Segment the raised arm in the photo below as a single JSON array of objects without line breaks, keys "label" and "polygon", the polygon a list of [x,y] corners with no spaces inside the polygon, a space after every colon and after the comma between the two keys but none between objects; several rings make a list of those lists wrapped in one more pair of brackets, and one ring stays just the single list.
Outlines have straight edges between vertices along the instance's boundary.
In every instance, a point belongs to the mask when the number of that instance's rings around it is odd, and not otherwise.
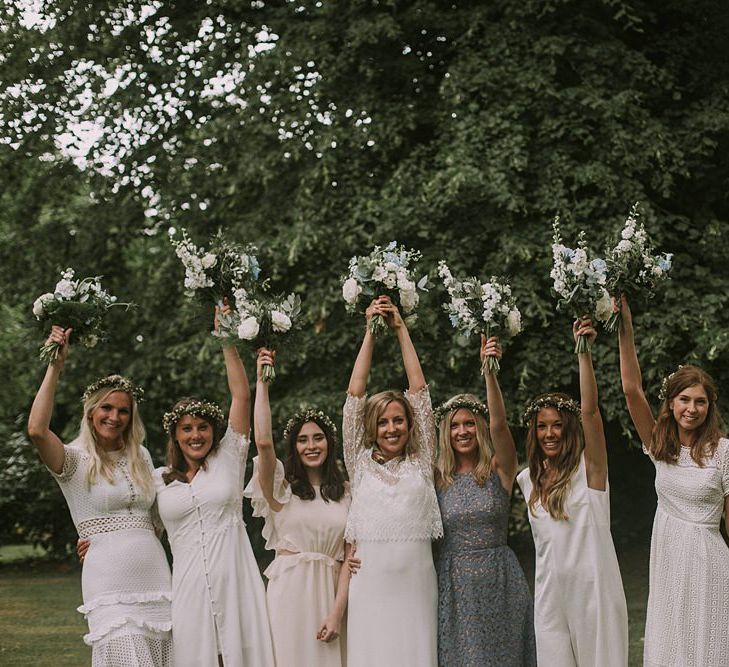
[{"label": "raised arm", "polygon": [[258,454],[258,468],[259,482],[264,496],[270,508],[274,511],[280,511],[282,504],[275,499],[273,491],[276,466],[277,462],[272,433],[272,424],[269,397],[269,383],[263,380],[263,365],[274,366],[276,353],[262,347],[258,352],[257,365],[257,379],[254,409],[254,425],[255,443]]},{"label": "raised arm", "polygon": [[407,328],[396,306],[392,303],[388,297],[380,297],[382,310],[385,315],[388,326],[396,332],[401,351],[403,363],[407,376],[409,387],[409,391],[414,394],[426,387],[426,382],[418,356],[411,339]]},{"label": "raised arm", "polygon": [[[223,352],[231,401],[229,416],[229,421],[233,430],[244,435],[248,435],[250,431],[250,387],[243,363],[236,348],[232,345],[223,345]],[[218,328],[217,315],[221,310],[216,306],[215,328]],[[222,312],[227,313],[230,309],[227,304],[223,307]]]},{"label": "raised arm", "polygon": [[507,421],[506,409],[496,374],[488,372],[488,364],[483,364],[487,357],[494,357],[501,360],[502,350],[497,336],[488,339],[482,334],[481,339],[480,357],[485,370],[484,374],[489,415],[489,431],[495,452],[496,470],[503,486],[507,491],[511,492],[517,469],[517,457],[515,443]]},{"label": "raised arm", "polygon": [[622,386],[630,416],[643,444],[649,445],[655,425],[655,419],[644,392],[642,382],[642,377],[635,345],[632,315],[626,298],[623,294],[618,303],[621,313],[621,321],[619,329],[619,336],[620,366]]},{"label": "raised arm", "polygon": [[58,343],[62,346],[56,360],[49,365],[39,390],[33,402],[28,419],[28,435],[36,448],[44,464],[56,474],[62,474],[65,456],[63,444],[58,436],[49,429],[53,410],[56,387],[68,353],[71,329],[65,330],[58,326],[53,326],[48,341]]},{"label": "raised arm", "polygon": [[[588,488],[605,491],[608,471],[607,453],[603,422],[598,404],[598,391],[591,354],[588,350],[578,355],[581,409],[583,427],[585,442],[585,458]],[[573,334],[576,341],[578,336],[586,336],[591,347],[598,335],[588,315],[573,323]]]},{"label": "raised arm", "polygon": [[372,317],[376,314],[385,315],[381,303],[382,297],[372,301],[368,307],[365,314],[367,323],[363,340],[352,371],[348,388],[348,393],[353,396],[358,397],[362,397],[366,394],[366,390],[369,374],[371,367],[374,348],[374,337],[370,331],[369,323]]}]

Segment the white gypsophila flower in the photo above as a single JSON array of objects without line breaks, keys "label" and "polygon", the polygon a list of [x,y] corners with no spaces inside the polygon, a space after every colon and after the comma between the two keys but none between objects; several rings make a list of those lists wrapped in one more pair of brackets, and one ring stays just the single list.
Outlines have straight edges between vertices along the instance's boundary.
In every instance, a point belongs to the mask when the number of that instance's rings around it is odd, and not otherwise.
[{"label": "white gypsophila flower", "polygon": [[383,282],[387,276],[387,270],[383,266],[378,264],[374,268],[372,275],[372,280],[376,282]]},{"label": "white gypsophila flower", "polygon": [[271,311],[271,321],[273,332],[283,333],[287,332],[291,328],[292,324],[290,317],[276,308]]},{"label": "white gypsophila flower", "polygon": [[361,286],[355,278],[351,277],[346,280],[342,286],[342,294],[344,299],[347,304],[352,305],[356,302],[362,290]]},{"label": "white gypsophila flower", "polygon": [[73,297],[75,293],[75,289],[73,284],[69,279],[64,278],[55,285],[54,292],[62,297],[62,298],[69,299]]},{"label": "white gypsophila flower", "polygon": [[609,293],[604,289],[602,289],[600,297],[596,304],[595,311],[595,317],[600,321],[607,321],[613,313],[612,301]]},{"label": "white gypsophila flower", "polygon": [[235,301],[236,305],[239,309],[242,304],[246,302],[247,298],[247,292],[243,287],[233,290],[233,297]]},{"label": "white gypsophila flower", "polygon": [[414,287],[414,283],[410,283],[413,285],[413,288],[408,290],[400,290],[400,300],[404,311],[409,312],[413,310],[417,305],[419,301],[419,296],[416,291]]},{"label": "white gypsophila flower", "polygon": [[616,250],[621,253],[626,253],[630,251],[633,247],[633,243],[629,240],[623,239],[616,245]]},{"label": "white gypsophila flower", "polygon": [[634,235],[635,231],[634,225],[626,225],[626,227],[622,230],[621,235],[622,239],[627,240],[631,239]]},{"label": "white gypsophila flower", "polygon": [[55,299],[54,295],[50,293],[46,293],[37,298],[33,305],[33,313],[37,319],[41,318],[43,314],[45,309],[45,305],[54,301]]},{"label": "white gypsophila flower", "polygon": [[586,251],[581,248],[577,248],[574,252],[572,259],[567,268],[576,276],[582,274],[588,265],[588,260]]},{"label": "white gypsophila flower", "polygon": [[515,336],[521,332],[522,325],[521,322],[521,316],[520,312],[517,308],[513,308],[508,314],[506,320],[506,328],[509,336]]},{"label": "white gypsophila flower", "polygon": [[242,318],[237,331],[239,339],[248,340],[253,340],[258,335],[260,327],[258,320],[252,316]]},{"label": "white gypsophila flower", "polygon": [[216,256],[211,253],[207,253],[202,257],[201,262],[203,269],[208,269],[214,266],[217,260]]}]

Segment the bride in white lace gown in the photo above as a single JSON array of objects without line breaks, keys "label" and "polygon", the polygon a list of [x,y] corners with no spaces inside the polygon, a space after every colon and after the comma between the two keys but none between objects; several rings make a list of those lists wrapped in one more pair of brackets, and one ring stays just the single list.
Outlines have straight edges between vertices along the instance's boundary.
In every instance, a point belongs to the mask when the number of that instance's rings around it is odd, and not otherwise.
[{"label": "bride in white lace gown", "polygon": [[726,667],[729,663],[729,550],[720,533],[722,511],[729,531],[729,440],[720,436],[716,386],[711,377],[697,366],[684,366],[668,377],[661,395],[662,403],[656,420],[642,390],[642,380],[635,347],[630,309],[623,298],[620,337],[621,376],[631,418],[643,443],[643,449],[655,465],[658,502],[652,531],[648,602],[644,650],[644,667]]},{"label": "bride in white lace gown", "polygon": [[425,667],[437,665],[437,584],[430,541],[443,535],[442,525],[433,483],[432,465],[436,436],[430,398],[420,364],[406,327],[397,309],[387,297],[378,297],[367,310],[367,321],[375,314],[381,314],[397,335],[410,388],[404,395],[394,391],[381,392],[367,399],[365,394],[375,341],[368,327],[352,373],[343,415],[343,433],[345,461],[352,485],[352,502],[345,532],[347,542],[356,544],[357,555],[363,565],[351,580],[349,593],[347,665],[351,667],[377,665],[381,667]]}]

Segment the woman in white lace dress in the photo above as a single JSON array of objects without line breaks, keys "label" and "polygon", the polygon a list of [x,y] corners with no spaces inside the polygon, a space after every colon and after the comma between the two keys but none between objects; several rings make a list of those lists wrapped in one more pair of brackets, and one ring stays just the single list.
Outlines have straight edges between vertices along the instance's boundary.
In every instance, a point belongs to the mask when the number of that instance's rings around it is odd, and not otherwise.
[{"label": "woman in white lace dress", "polygon": [[250,392],[244,367],[236,349],[225,345],[223,351],[231,400],[227,429],[223,412],[214,403],[190,398],[182,399],[163,418],[168,437],[167,466],[154,471],[160,517],[168,534],[173,557],[173,588],[172,615],[174,638],[174,667],[273,667],[274,660],[263,585],[242,517],[244,475],[249,444]]},{"label": "woman in white lace dress", "polygon": [[643,392],[641,373],[635,347],[631,313],[626,300],[622,299],[622,324],[619,332],[621,377],[629,411],[646,453],[655,465],[658,501],[651,540],[649,590],[644,649],[644,666],[649,667],[716,667],[729,665],[729,550],[720,533],[722,511],[729,530],[729,440],[721,436],[716,385],[708,374],[696,366],[684,366],[668,377],[661,395],[662,402],[656,419]]},{"label": "woman in white lace dress", "polygon": [[44,463],[55,477],[66,499],[79,536],[91,540],[82,571],[83,606],[79,608],[88,621],[89,631],[83,641],[92,646],[92,667],[165,667],[171,664],[170,573],[164,551],[154,532],[151,511],[155,497],[150,454],[142,445],[144,430],[138,411],[137,400],[142,394],[127,378],[117,375],[102,378],[87,388],[83,398],[84,412],[78,437],[66,446],[50,428],[56,386],[67,356],[70,331],[54,326],[49,340],[62,345],[58,359],[49,366],[29,414],[28,432]]},{"label": "woman in white lace dress", "polygon": [[300,411],[288,421],[283,436],[288,452],[284,463],[277,460],[273,440],[268,385],[262,378],[264,364],[274,365],[274,353],[262,348],[258,354],[256,398],[254,411],[255,439],[258,455],[254,460],[253,475],[244,495],[251,499],[254,515],[265,518],[263,532],[267,549],[276,549],[276,557],[264,574],[268,577],[267,599],[277,665],[310,665],[318,667],[341,667],[346,664],[346,635],[341,628],[346,608],[350,571],[342,565],[346,555],[344,533],[350,501],[349,488],[336,456],[337,429],[327,415],[313,408]]},{"label": "woman in white lace dress", "polygon": [[433,483],[433,460],[436,437],[430,397],[421,366],[406,327],[397,309],[387,297],[379,297],[367,308],[366,319],[381,314],[397,336],[409,385],[408,392],[386,391],[367,398],[365,394],[375,342],[368,326],[353,369],[343,413],[343,433],[345,461],[352,485],[352,501],[344,539],[355,544],[361,567],[350,583],[347,633],[349,667],[377,665],[381,667],[435,667],[437,663],[437,584],[430,541],[443,535],[443,530]]}]

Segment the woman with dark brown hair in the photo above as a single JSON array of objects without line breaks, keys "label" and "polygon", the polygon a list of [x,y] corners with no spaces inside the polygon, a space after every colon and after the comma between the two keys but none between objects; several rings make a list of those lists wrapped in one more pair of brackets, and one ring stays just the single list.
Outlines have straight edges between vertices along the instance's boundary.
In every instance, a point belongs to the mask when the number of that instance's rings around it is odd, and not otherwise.
[{"label": "woman with dark brown hair", "polygon": [[[566,667],[626,667],[628,657],[628,631],[627,610],[620,572],[610,531],[610,514],[607,451],[591,355],[588,351],[578,354],[581,406],[565,394],[554,392],[537,396],[528,406],[524,416],[527,427],[527,468],[518,475],[517,481],[528,504],[528,513],[536,550],[535,589],[535,626],[538,664]],[[573,324],[573,337],[586,336],[592,345],[597,334],[588,316]]]},{"label": "woman with dark brown hair", "polygon": [[254,460],[253,476],[245,491],[245,496],[251,499],[254,515],[265,518],[263,533],[267,548],[276,550],[276,557],[264,574],[268,577],[267,600],[276,661],[277,665],[315,665],[319,667],[341,667],[346,664],[346,645],[342,628],[349,586],[349,570],[342,565],[348,554],[343,538],[350,502],[349,486],[337,461],[337,429],[327,414],[313,408],[302,410],[287,422],[283,436],[288,451],[284,464],[277,459],[273,438],[268,385],[263,379],[263,367],[274,365],[275,353],[263,348],[258,352],[256,397],[254,411],[255,443],[259,454]]},{"label": "woman with dark brown hair", "polygon": [[642,387],[642,377],[635,346],[631,311],[624,296],[620,304],[622,317],[619,333],[621,375],[623,388],[631,418],[643,445],[643,450],[655,465],[658,501],[651,540],[649,590],[644,649],[644,666],[688,666],[717,667],[729,664],[729,550],[720,533],[721,514],[729,531],[729,440],[722,437],[715,382],[706,372],[695,366],[683,366],[666,378],[660,395],[661,403],[657,418],[653,414]]}]

